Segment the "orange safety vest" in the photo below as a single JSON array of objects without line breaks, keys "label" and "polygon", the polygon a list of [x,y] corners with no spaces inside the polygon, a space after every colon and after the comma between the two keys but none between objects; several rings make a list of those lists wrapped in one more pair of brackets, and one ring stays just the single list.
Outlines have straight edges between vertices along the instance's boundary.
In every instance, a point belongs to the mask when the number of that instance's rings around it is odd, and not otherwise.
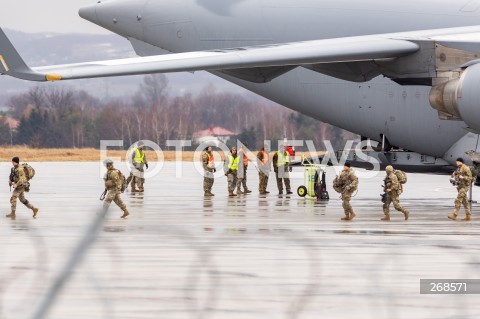
[{"label": "orange safety vest", "polygon": [[268,161],[268,157],[265,151],[263,150],[261,151],[262,155],[262,164],[265,165],[266,165]]},{"label": "orange safety vest", "polygon": [[210,168],[214,168],[215,166],[213,154],[209,153],[211,154],[208,154],[209,158],[208,156],[208,167]]},{"label": "orange safety vest", "polygon": [[239,153],[242,152],[243,152],[244,156],[243,154],[243,162],[244,166],[248,166],[248,157],[246,153],[245,153],[243,149],[244,148],[240,149]]}]

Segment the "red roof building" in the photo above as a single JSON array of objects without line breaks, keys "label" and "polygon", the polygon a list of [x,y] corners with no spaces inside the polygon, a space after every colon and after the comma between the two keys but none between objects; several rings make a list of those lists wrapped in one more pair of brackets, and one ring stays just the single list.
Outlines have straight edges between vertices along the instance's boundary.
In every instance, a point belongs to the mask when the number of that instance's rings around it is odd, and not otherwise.
[{"label": "red roof building", "polygon": [[211,127],[205,130],[199,131],[194,133],[193,136],[194,140],[199,144],[207,142],[211,142],[218,146],[219,141],[225,143],[233,136],[237,135],[236,133],[226,129],[222,127]]}]

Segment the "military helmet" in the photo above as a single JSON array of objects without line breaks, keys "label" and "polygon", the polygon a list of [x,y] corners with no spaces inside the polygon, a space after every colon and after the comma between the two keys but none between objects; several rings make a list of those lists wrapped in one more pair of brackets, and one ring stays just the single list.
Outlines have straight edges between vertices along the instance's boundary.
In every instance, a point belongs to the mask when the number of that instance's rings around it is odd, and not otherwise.
[{"label": "military helmet", "polygon": [[111,159],[107,159],[105,160],[104,160],[103,164],[106,166],[113,165],[113,161]]},{"label": "military helmet", "polygon": [[393,172],[394,170],[393,166],[389,165],[385,168],[386,173],[387,172]]}]

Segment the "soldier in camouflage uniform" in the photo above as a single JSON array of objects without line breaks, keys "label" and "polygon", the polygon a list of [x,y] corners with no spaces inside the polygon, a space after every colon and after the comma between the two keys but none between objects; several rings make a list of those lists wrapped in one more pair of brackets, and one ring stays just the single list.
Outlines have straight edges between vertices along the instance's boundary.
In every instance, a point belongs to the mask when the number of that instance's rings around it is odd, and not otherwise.
[{"label": "soldier in camouflage uniform", "polygon": [[471,221],[471,214],[470,205],[467,196],[469,188],[473,180],[470,168],[464,164],[463,158],[458,158],[456,161],[457,168],[453,174],[452,173],[452,178],[457,185],[458,196],[455,201],[455,209],[452,215],[447,216],[449,219],[456,220],[457,217],[462,204],[465,208],[466,213],[466,217],[461,220],[464,221]]},{"label": "soldier in camouflage uniform", "polygon": [[[237,176],[237,194],[248,194],[252,192],[252,191],[248,189],[247,185],[247,171],[249,163],[248,159],[247,148],[248,150],[248,145],[246,142],[241,149],[238,152],[239,161],[240,163],[239,168]],[[243,187],[243,192],[241,189],[242,185]]]},{"label": "soldier in camouflage uniform", "polygon": [[113,165],[113,161],[107,160],[104,162],[107,169],[104,179],[105,183],[105,187],[107,192],[104,202],[103,208],[106,210],[108,209],[112,201],[125,213],[120,218],[125,219],[129,214],[126,206],[120,197],[122,190],[122,182],[121,175],[120,171],[116,170]]},{"label": "soldier in camouflage uniform", "polygon": [[237,196],[234,192],[235,189],[237,185],[237,175],[239,163],[239,158],[237,154],[237,150],[236,147],[232,147],[231,152],[227,157],[225,161],[224,172],[225,170],[225,176],[227,176],[228,182],[228,189],[229,195],[230,197]]},{"label": "soldier in camouflage uniform", "polygon": [[132,153],[131,158],[133,165],[136,170],[137,170],[135,175],[132,169],[130,175],[127,180],[127,185],[131,182],[131,192],[136,192],[136,184],[139,192],[144,192],[144,185],[145,181],[144,174],[144,167],[148,169],[148,163],[144,148],[146,146],[142,140],[137,143],[137,148],[134,149]]},{"label": "soldier in camouflage uniform", "polygon": [[342,207],[344,208],[345,216],[340,219],[342,220],[353,220],[356,215],[354,212],[350,202],[353,193],[357,190],[358,186],[358,179],[353,170],[351,166],[350,162],[346,161],[344,167],[340,175],[335,178],[333,182],[334,188],[337,192],[341,193],[342,203]]},{"label": "soldier in camouflage uniform", "polygon": [[258,152],[257,157],[258,161],[257,161],[259,169],[259,192],[261,195],[265,195],[269,193],[267,190],[269,175],[271,169],[270,167],[271,165],[269,157],[268,146],[266,145],[265,144],[261,151]]},{"label": "soldier in camouflage uniform", "polygon": [[[280,145],[280,150],[274,154],[273,159],[274,171],[276,176],[277,184],[279,195],[283,195],[283,184],[284,182],[286,190],[286,194],[288,195],[292,194],[290,181],[289,174],[292,168],[289,166],[290,162],[290,154],[286,150],[285,145]],[[283,179],[283,183],[282,182]]]},{"label": "soldier in camouflage uniform", "polygon": [[13,166],[12,170],[12,174],[13,180],[9,180],[9,184],[14,188],[10,201],[11,205],[11,213],[5,216],[9,218],[15,219],[16,215],[17,199],[28,208],[33,211],[33,218],[36,218],[38,212],[38,208],[36,208],[25,198],[24,193],[29,190],[29,183],[25,172],[23,168],[19,164],[19,157],[12,157],[12,164]]},{"label": "soldier in camouflage uniform", "polygon": [[403,186],[398,180],[393,167],[389,165],[385,169],[387,176],[385,177],[385,181],[386,201],[383,206],[384,217],[380,220],[386,221],[390,221],[389,206],[393,203],[395,209],[403,213],[406,221],[409,217],[409,211],[400,205],[399,201],[399,197],[403,191]]},{"label": "soldier in camouflage uniform", "polygon": [[208,145],[202,155],[202,161],[204,172],[204,183],[203,181],[204,196],[213,196],[215,195],[211,192],[214,182],[214,177],[213,173],[215,173],[216,172],[214,160],[212,152],[212,147]]}]

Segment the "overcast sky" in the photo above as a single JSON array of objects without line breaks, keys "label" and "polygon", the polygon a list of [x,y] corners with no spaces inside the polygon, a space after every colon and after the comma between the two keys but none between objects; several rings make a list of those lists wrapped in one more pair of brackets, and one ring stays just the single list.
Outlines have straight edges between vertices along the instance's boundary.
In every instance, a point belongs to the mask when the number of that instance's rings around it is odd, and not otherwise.
[{"label": "overcast sky", "polygon": [[78,14],[78,10],[83,6],[95,4],[98,0],[0,0],[1,5],[0,12],[0,27],[30,33],[41,32],[78,33],[89,33],[106,34],[110,32],[81,18]]}]

